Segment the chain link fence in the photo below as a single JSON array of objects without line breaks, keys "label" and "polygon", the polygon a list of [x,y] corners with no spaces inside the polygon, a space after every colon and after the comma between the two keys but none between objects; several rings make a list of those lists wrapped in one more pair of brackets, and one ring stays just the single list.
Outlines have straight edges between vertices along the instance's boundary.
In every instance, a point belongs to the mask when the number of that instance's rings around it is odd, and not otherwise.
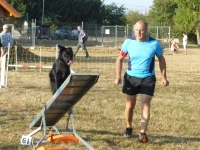
[{"label": "chain link fence", "polygon": [[[122,25],[108,26],[104,26],[96,24],[90,24],[82,22],[81,24],[73,23],[59,23],[59,25],[51,23],[54,25],[49,25],[49,29],[47,33],[48,33],[48,36],[45,36],[42,31],[42,30],[37,30],[42,27],[37,25],[36,21],[32,20],[32,21],[31,25],[30,23],[26,26],[22,25],[21,27],[16,26],[15,25],[13,30],[12,31],[14,40],[20,45],[23,46],[54,46],[58,44],[65,46],[76,46],[78,41],[77,42],[77,38],[72,37],[73,31],[77,29],[77,25],[81,25],[85,31],[88,36],[87,43],[85,43],[89,46],[102,46],[117,47],[121,47],[121,46],[125,39],[130,37],[134,35],[133,27],[132,25],[120,26]],[[149,26],[148,29],[149,35],[154,38],[160,41],[163,46],[166,47],[170,47],[170,27],[168,26]],[[60,38],[54,38],[54,36],[57,31],[61,31],[68,37]],[[40,34],[40,38],[38,38],[38,34]],[[41,37],[45,37],[46,38],[41,38]]]},{"label": "chain link fence", "polygon": [[[171,36],[171,30],[170,26],[148,26],[148,32],[149,36],[153,37],[154,38],[160,42],[164,49],[165,48],[170,48]],[[134,34],[134,29],[133,31],[134,26],[131,26],[131,28],[129,28],[129,32],[133,34],[131,35],[130,33],[129,36],[135,35]]]}]

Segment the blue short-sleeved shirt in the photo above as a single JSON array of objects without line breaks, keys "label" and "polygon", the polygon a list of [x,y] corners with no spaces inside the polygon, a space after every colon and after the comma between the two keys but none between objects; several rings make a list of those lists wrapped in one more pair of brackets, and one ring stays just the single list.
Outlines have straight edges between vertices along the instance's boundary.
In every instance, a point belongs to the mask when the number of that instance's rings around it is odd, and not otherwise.
[{"label": "blue short-sleeved shirt", "polygon": [[3,47],[9,46],[8,45],[9,42],[11,47],[13,44],[13,40],[12,36],[10,32],[6,33],[1,32],[0,35],[0,39],[2,44],[2,48]]},{"label": "blue short-sleeved shirt", "polygon": [[128,67],[126,72],[131,76],[134,76],[140,78],[144,78],[155,75],[155,55],[158,57],[162,55],[163,53],[162,47],[161,47],[159,42],[153,38],[152,37],[148,37],[147,41],[143,42],[141,42],[137,41],[135,37],[133,37],[129,39],[126,39],[122,45],[121,55],[129,55]]}]

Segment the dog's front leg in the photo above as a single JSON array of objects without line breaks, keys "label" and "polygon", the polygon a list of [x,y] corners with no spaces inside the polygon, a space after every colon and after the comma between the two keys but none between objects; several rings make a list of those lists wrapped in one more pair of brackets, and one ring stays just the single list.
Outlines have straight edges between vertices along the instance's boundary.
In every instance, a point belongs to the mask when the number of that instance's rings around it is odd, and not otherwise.
[{"label": "dog's front leg", "polygon": [[62,72],[58,71],[56,74],[56,87],[57,89],[55,90],[59,90],[58,89],[62,84]]}]

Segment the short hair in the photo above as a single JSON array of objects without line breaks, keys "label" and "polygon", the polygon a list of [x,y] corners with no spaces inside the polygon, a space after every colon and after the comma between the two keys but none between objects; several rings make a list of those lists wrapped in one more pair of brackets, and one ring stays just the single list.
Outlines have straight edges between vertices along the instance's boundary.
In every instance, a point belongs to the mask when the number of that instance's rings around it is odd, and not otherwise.
[{"label": "short hair", "polygon": [[8,28],[8,25],[6,23],[4,26],[3,24],[3,29]]},{"label": "short hair", "polygon": [[144,24],[146,27],[147,29],[148,27],[147,21],[146,23],[144,20],[140,20],[135,23],[135,24],[139,22]]}]

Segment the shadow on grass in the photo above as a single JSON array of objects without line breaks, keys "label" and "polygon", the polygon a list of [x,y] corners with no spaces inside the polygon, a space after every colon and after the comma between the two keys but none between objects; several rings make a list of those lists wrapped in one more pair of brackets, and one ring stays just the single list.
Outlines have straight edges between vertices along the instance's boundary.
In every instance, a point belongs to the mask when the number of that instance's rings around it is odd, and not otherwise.
[{"label": "shadow on grass", "polygon": [[[18,150],[19,148],[19,146],[15,145],[11,146],[0,146],[0,150]],[[22,150],[22,149],[21,148],[21,150]]]},{"label": "shadow on grass", "polygon": [[[160,136],[155,136],[150,134],[148,135],[149,139],[149,143],[152,144],[156,144],[163,145],[172,143],[177,144],[181,143],[194,142],[200,142],[200,138],[196,137],[184,137],[170,136],[166,135]],[[116,139],[120,139],[118,138],[124,139],[123,137],[123,133],[113,132],[100,130],[96,131],[97,130],[92,130],[86,131],[81,130],[77,131],[79,135],[79,132],[95,134],[103,135],[107,135],[116,136]],[[104,141],[111,144],[112,145],[116,145],[116,143],[111,140],[103,138],[100,140],[105,140]],[[132,139],[136,138],[136,139],[138,138],[138,134],[133,134],[133,135]],[[92,139],[93,141],[97,140],[97,141],[101,139],[97,138],[99,139]],[[89,138],[85,138],[85,140],[90,140]]]},{"label": "shadow on grass", "polygon": [[194,137],[184,137],[170,136],[166,135],[162,136],[151,136],[150,134],[149,139],[151,139],[150,143],[155,144],[163,145],[167,143],[172,143],[176,144],[180,143],[195,142],[199,142],[200,140],[200,138]]}]

